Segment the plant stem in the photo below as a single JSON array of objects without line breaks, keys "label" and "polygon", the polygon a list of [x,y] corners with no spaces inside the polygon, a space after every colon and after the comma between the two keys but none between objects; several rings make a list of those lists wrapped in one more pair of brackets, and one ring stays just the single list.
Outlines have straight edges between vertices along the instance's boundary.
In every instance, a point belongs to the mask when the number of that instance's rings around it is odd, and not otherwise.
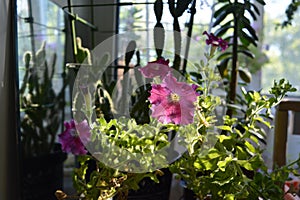
[{"label": "plant stem", "polygon": [[203,123],[204,126],[207,127],[209,126],[209,124],[206,120],[204,116],[201,114],[200,110],[196,110],[198,111],[196,113],[201,123]]},{"label": "plant stem", "polygon": [[175,52],[173,64],[173,68],[178,71],[179,71],[180,67],[181,57],[180,58],[181,44],[181,32],[179,23],[178,18],[177,16],[174,16],[173,29],[174,42]]},{"label": "plant stem", "polygon": [[[238,13],[236,12],[234,12],[234,31],[233,36],[232,55],[232,66],[230,82],[229,88],[228,101],[230,103],[235,103],[236,95],[237,83],[238,65],[238,42]],[[233,112],[232,108],[228,108],[227,112],[226,114],[232,118]],[[235,1],[234,3],[236,4],[239,2],[236,0]]]},{"label": "plant stem", "polygon": [[189,51],[190,49],[190,42],[192,35],[193,26],[194,20],[194,16],[196,12],[196,0],[194,0],[190,9],[190,13],[191,13],[189,24],[187,36],[187,39],[185,52],[183,64],[183,74],[187,73],[186,72],[187,63]]}]

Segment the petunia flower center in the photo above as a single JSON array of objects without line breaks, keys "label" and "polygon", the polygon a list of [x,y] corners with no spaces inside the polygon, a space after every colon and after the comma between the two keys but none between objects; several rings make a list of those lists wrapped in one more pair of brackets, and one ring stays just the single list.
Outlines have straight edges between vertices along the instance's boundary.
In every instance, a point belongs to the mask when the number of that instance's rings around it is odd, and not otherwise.
[{"label": "petunia flower center", "polygon": [[176,103],[180,101],[180,96],[179,95],[175,93],[171,93],[169,97],[170,101],[174,103]]},{"label": "petunia flower center", "polygon": [[158,71],[160,68],[159,64],[154,64],[152,67],[152,69]]}]

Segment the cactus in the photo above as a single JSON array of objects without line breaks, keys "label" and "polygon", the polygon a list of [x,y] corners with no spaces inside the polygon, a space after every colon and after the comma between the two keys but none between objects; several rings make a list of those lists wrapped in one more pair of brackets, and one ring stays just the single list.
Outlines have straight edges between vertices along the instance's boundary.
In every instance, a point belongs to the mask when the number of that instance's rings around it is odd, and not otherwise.
[{"label": "cactus", "polygon": [[156,24],[153,30],[154,34],[154,43],[157,55],[157,59],[161,58],[162,56],[165,40],[165,31],[163,26],[161,22],[161,20],[163,12],[163,4],[162,0],[157,0],[154,5],[154,9],[157,23]]},{"label": "cactus", "polygon": [[[82,41],[80,37],[76,37],[78,54],[76,56],[76,60],[79,65],[75,68],[71,68],[76,74],[75,88],[80,88],[80,90],[75,93],[73,97],[72,106],[73,118],[77,120],[79,119],[82,120],[87,118],[90,123],[94,117],[98,118],[103,117],[107,120],[112,119],[116,113],[116,111],[114,107],[114,103],[111,97],[111,94],[117,82],[112,81],[111,83],[108,83],[105,75],[102,76],[103,80],[98,80],[99,76],[100,76],[99,71],[100,68],[106,66],[110,59],[110,55],[106,54],[101,57],[94,56],[92,60],[92,54],[88,48],[82,46]],[[87,93],[89,94],[92,101],[92,105],[86,105],[83,88],[87,89]],[[78,70],[81,69],[81,74],[84,74],[84,76],[77,76]],[[90,83],[96,83],[92,86],[87,84],[84,84],[89,82]],[[95,113],[91,112],[94,108]]]},{"label": "cactus", "polygon": [[180,52],[181,54],[181,44],[182,40],[181,37],[181,32],[179,23],[178,19],[188,8],[188,7],[192,0],[178,0],[175,4],[175,0],[168,0],[169,6],[169,10],[171,14],[174,19],[173,26],[173,31],[175,52],[173,66],[174,69],[179,70],[181,61]]},{"label": "cactus", "polygon": [[89,49],[82,46],[82,41],[80,37],[76,37],[77,53],[76,57],[76,61],[81,64],[82,64],[82,63],[91,65],[92,64],[90,51]]},{"label": "cactus", "polygon": [[45,43],[44,41],[40,48],[37,52],[34,60],[31,52],[25,52],[24,56],[25,72],[20,89],[21,124],[21,138],[22,150],[24,158],[50,153],[53,149],[58,130],[62,123],[62,112],[64,108],[64,96],[65,86],[64,84],[58,93],[55,92],[53,88],[53,80],[55,72],[56,54],[54,53],[50,63],[48,63],[46,55]]}]

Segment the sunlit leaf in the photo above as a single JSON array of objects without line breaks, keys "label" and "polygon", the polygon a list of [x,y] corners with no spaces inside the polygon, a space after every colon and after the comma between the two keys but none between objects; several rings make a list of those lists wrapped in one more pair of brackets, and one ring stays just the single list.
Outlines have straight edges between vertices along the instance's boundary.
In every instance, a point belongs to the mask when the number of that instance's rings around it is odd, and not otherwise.
[{"label": "sunlit leaf", "polygon": [[247,83],[250,83],[252,78],[252,77],[251,73],[247,70],[243,68],[239,68],[238,72],[239,70],[239,75],[242,80]]},{"label": "sunlit leaf", "polygon": [[223,11],[216,17],[215,16],[215,20],[212,26],[214,27],[218,25],[230,14],[234,12],[235,8],[234,6],[230,6],[229,8]]}]

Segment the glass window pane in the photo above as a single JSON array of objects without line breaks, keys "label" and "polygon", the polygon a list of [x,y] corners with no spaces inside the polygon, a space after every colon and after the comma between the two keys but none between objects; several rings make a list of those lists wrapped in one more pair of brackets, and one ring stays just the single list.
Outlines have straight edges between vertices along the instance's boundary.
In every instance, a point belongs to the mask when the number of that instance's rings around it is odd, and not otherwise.
[{"label": "glass window pane", "polygon": [[[123,55],[126,49],[128,42],[128,38],[137,40],[147,47],[153,47],[153,29],[156,23],[156,19],[153,7],[154,0],[138,0],[134,1],[132,6],[128,5],[119,6],[119,33],[132,32],[131,36],[127,37],[125,41],[118,41],[119,56],[121,57],[118,64],[124,64],[121,55]],[[193,43],[190,45],[189,58],[196,62],[200,60],[198,55],[203,55],[203,51],[205,47],[205,43],[202,34],[204,30],[210,30],[209,26],[211,19],[213,0],[209,0],[205,1],[197,1],[196,12],[194,19],[192,39],[198,42],[197,44]],[[172,33],[173,27],[173,18],[169,9],[168,1],[163,1],[164,6],[163,9],[163,13],[161,22],[163,25],[167,35],[165,43],[165,50],[173,50],[174,48]],[[183,55],[185,51],[185,41],[188,29],[188,25],[191,15],[188,8],[178,19],[183,40],[181,54]],[[146,65],[148,61],[152,61],[156,59],[156,54],[153,48],[151,49],[141,49],[141,64]],[[172,62],[173,56],[174,53],[165,51],[163,56],[167,58]],[[124,0],[120,0],[120,3],[124,3],[129,1]]]},{"label": "glass window pane", "polygon": [[264,42],[264,50],[269,60],[267,64],[263,66],[262,71],[262,87],[266,93],[271,86],[274,80],[280,80],[281,78],[285,78],[291,82],[299,91],[290,95],[299,95],[300,84],[299,80],[300,74],[299,66],[300,58],[300,51],[299,46],[300,42],[299,38],[300,34],[300,23],[298,23],[300,19],[300,13],[296,11],[293,22],[293,25],[283,29],[279,26],[276,30],[276,24],[281,23],[286,19],[285,10],[290,2],[290,1],[273,0],[266,3],[265,10],[265,19],[264,34],[265,36],[263,40]]},{"label": "glass window pane", "polygon": [[65,38],[64,27],[64,17],[62,9],[50,1],[40,0],[27,0],[29,1],[17,0],[18,27],[18,57],[19,71],[20,103],[21,113],[20,111],[21,129],[22,151],[24,158],[43,154],[51,152],[54,146],[53,142],[56,142],[56,134],[61,132],[61,127],[63,120],[63,113],[64,107],[62,107],[63,97],[58,92],[62,92],[64,65]]}]

